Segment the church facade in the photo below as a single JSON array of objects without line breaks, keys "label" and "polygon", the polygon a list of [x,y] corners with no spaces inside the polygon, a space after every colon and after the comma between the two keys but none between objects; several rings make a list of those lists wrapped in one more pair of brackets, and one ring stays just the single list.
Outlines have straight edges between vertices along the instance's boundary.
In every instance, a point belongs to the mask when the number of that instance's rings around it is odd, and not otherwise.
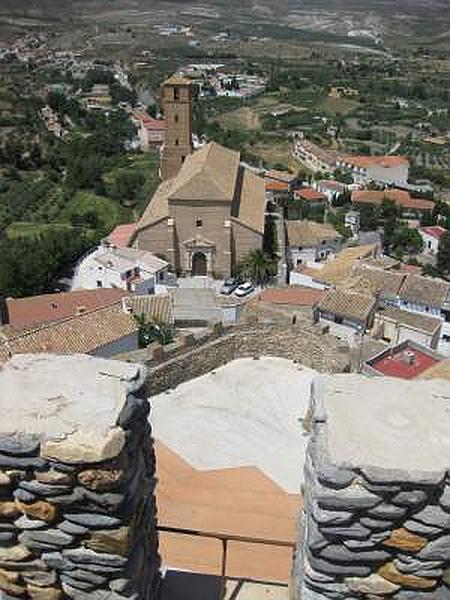
[{"label": "church facade", "polygon": [[[212,142],[193,152],[190,151],[191,133],[192,95],[190,91],[190,84],[180,78],[170,78],[163,87],[163,99],[170,99],[164,105],[167,128],[166,145],[162,148],[161,169],[162,181],[137,225],[133,245],[140,249],[149,251],[167,260],[176,271],[182,275],[226,277],[234,273],[235,268],[251,250],[262,248],[265,219],[265,181],[248,168],[241,164],[239,153]],[[186,107],[186,98],[189,98],[190,107]],[[173,91],[179,84],[180,90]]]}]

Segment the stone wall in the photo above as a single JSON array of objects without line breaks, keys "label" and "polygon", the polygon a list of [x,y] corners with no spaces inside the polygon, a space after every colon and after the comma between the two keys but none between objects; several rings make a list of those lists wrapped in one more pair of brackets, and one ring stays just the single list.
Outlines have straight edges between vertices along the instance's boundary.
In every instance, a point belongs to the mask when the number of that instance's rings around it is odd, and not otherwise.
[{"label": "stone wall", "polygon": [[[438,386],[428,394],[425,386],[414,388],[414,385],[388,382],[388,386],[378,390],[387,397],[379,408],[386,414],[391,414],[398,440],[376,436],[378,422],[372,421],[356,439],[343,421],[336,426],[336,419],[331,419],[323,402],[323,384],[317,380],[313,384],[309,414],[312,431],[305,465],[305,510],[300,523],[299,550],[293,572],[295,573],[295,587],[298,599],[319,600],[327,598],[353,600],[364,598],[373,600],[388,597],[396,600],[448,600],[450,598],[450,481],[446,463],[450,469],[450,453],[448,453],[448,441],[440,434],[448,429],[448,398],[445,397],[445,386]],[[416,419],[415,389],[422,402],[433,402],[433,399],[443,398],[441,407],[437,401],[434,407],[437,423],[441,418],[445,425],[436,425],[435,431],[427,427],[428,416],[424,410],[423,423]],[[359,449],[355,443],[371,445],[374,439],[381,446],[384,440],[385,448],[375,449],[373,463],[379,455],[388,467],[372,466],[361,460],[357,467]],[[342,435],[346,435],[356,460],[338,465],[335,456],[339,455],[329,448],[343,447],[336,430],[344,425]],[[375,378],[365,392],[366,382],[360,377],[356,382],[349,376],[348,384],[340,384],[338,392],[343,397],[346,385],[360,387],[365,402],[377,402]],[[440,445],[443,453],[441,465],[433,461],[434,445]],[[423,467],[426,461],[422,454],[429,444],[430,456],[430,470]],[[395,468],[396,463],[417,463],[418,469]],[[389,394],[397,389],[404,402],[400,411],[396,398]],[[408,400],[411,399],[410,412],[415,423],[408,423]],[[422,439],[414,444],[414,438],[422,426]],[[390,446],[397,448],[398,456],[389,456]],[[410,447],[410,457],[402,454]]]},{"label": "stone wall", "polygon": [[18,356],[6,364],[0,375],[0,401],[3,415],[0,432],[0,599],[29,598],[36,600],[57,600],[65,598],[84,600],[154,599],[159,585],[159,575],[154,490],[154,459],[151,432],[148,422],[149,404],[143,389],[145,374],[141,367],[85,356],[56,357],[48,356]]},{"label": "stone wall", "polygon": [[234,329],[221,337],[195,348],[155,366],[151,365],[148,370],[148,390],[151,395],[155,395],[186,381],[205,374],[235,359],[248,357],[273,356],[296,361],[306,366],[325,372],[342,372],[349,369],[348,347],[333,337],[322,333],[319,327],[300,325],[259,324]]}]

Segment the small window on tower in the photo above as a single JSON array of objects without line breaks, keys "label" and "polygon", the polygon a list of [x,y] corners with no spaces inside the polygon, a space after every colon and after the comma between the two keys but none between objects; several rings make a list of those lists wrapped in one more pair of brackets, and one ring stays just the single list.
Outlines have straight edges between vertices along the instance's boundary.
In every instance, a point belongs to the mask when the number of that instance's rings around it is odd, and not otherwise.
[{"label": "small window on tower", "polygon": [[184,163],[186,157],[184,156],[181,157],[181,162]]},{"label": "small window on tower", "polygon": [[175,123],[178,123],[179,121],[179,117],[177,113],[176,115],[175,113],[174,118]]},{"label": "small window on tower", "polygon": [[174,90],[174,101],[178,101],[180,98],[180,91],[178,87],[175,87]]},{"label": "small window on tower", "polygon": [[179,139],[176,139],[175,141],[175,145],[178,146],[179,144]]},{"label": "small window on tower", "polygon": [[197,219],[196,222],[196,227],[198,228],[202,227],[202,219]]}]

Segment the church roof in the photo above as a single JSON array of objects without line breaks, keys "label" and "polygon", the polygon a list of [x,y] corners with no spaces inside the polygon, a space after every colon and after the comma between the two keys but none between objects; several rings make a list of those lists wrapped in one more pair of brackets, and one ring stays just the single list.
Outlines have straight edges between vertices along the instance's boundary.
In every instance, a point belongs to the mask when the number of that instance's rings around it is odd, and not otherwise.
[{"label": "church roof", "polygon": [[[243,224],[260,232],[264,232],[265,189],[263,179],[248,169],[240,167],[240,153],[228,149],[214,142],[211,142],[187,157],[178,174],[173,178],[161,183],[150,201],[137,226],[137,232],[160,220],[169,216],[169,202],[187,202],[191,201],[222,202],[230,204],[230,215]],[[232,207],[236,204],[237,209],[232,212]],[[235,197],[238,193],[237,202]]]}]

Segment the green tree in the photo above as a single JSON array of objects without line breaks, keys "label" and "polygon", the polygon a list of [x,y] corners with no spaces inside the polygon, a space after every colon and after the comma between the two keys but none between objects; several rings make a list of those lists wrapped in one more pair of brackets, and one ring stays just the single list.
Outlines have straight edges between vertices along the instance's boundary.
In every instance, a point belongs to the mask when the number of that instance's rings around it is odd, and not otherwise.
[{"label": "green tree", "polygon": [[438,248],[437,257],[437,267],[442,275],[448,275],[450,272],[450,230],[441,237]]},{"label": "green tree", "polygon": [[142,189],[145,182],[145,178],[143,173],[134,171],[120,171],[116,178],[115,185],[114,196],[126,204],[129,204],[136,200],[138,194]]},{"label": "green tree", "polygon": [[265,285],[277,274],[277,262],[272,258],[261,250],[257,249],[250,252],[243,261],[237,267],[238,274],[258,285]]}]

